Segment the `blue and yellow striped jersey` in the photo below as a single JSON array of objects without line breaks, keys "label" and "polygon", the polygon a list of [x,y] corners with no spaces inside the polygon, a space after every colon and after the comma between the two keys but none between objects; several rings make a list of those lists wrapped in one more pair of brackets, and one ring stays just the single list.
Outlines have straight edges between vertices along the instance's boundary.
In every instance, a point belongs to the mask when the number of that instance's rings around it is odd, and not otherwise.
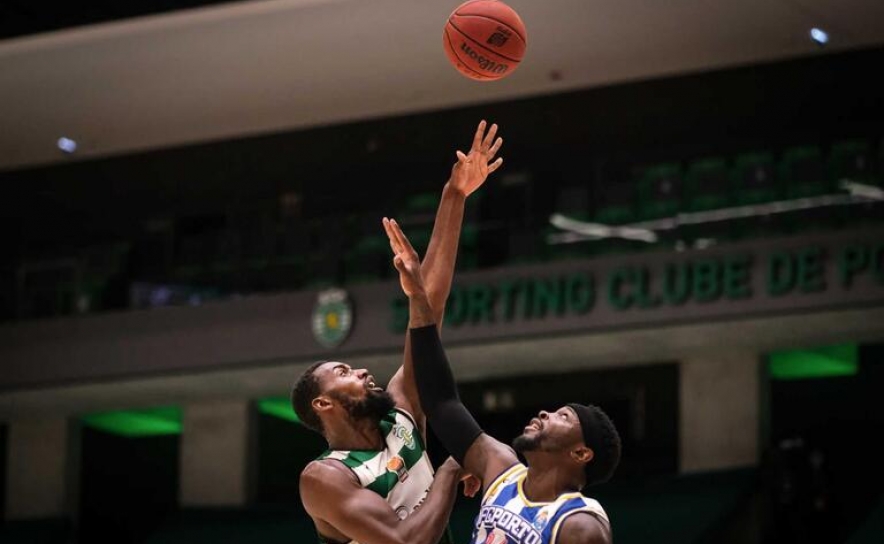
[{"label": "blue and yellow striped jersey", "polygon": [[527,473],[527,466],[520,464],[516,464],[496,478],[488,488],[483,498],[481,509],[476,519],[471,544],[556,544],[559,531],[565,519],[574,514],[581,512],[587,512],[609,523],[607,515],[599,503],[577,492],[561,494],[554,502],[532,502],[525,497],[522,487]]}]

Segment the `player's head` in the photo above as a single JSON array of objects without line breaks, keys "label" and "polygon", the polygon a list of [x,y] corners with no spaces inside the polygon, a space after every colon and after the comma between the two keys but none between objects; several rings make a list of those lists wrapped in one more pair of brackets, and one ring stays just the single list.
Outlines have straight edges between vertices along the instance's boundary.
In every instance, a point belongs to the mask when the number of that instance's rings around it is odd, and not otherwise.
[{"label": "player's head", "polygon": [[325,433],[325,423],[336,418],[348,417],[354,419],[370,418],[379,420],[394,407],[395,403],[390,395],[375,383],[374,377],[365,369],[354,369],[345,363],[333,361],[320,361],[310,366],[299,378],[292,389],[291,398],[293,409],[305,426],[321,434]]},{"label": "player's head", "polygon": [[621,439],[612,421],[599,407],[592,405],[569,404],[551,413],[542,410],[525,428],[522,435],[518,436],[513,443],[514,449],[527,458],[530,464],[530,458],[536,453],[545,453],[561,459],[561,461],[583,469],[586,486],[602,483],[610,478],[619,463],[621,452]]}]

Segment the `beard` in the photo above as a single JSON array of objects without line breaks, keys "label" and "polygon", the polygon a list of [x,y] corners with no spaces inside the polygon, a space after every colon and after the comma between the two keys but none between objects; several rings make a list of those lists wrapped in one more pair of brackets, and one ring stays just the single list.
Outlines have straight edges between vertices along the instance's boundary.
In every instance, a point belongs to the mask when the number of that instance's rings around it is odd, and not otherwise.
[{"label": "beard", "polygon": [[538,431],[534,435],[530,436],[523,434],[515,438],[512,443],[513,448],[519,455],[523,455],[525,452],[538,451],[541,449],[541,437]]},{"label": "beard", "polygon": [[379,422],[384,417],[395,407],[395,402],[390,394],[386,391],[376,391],[368,390],[366,396],[362,399],[358,400],[336,395],[337,399],[353,419],[368,419]]}]

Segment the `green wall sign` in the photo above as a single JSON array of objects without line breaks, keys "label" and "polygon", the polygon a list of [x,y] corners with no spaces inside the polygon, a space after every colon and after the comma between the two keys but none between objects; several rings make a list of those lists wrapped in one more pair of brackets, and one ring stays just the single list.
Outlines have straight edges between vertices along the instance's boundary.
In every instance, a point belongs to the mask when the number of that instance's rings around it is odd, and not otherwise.
[{"label": "green wall sign", "polygon": [[[689,304],[705,306],[762,299],[772,299],[850,289],[861,276],[880,286],[884,286],[884,243],[865,243],[834,248],[817,245],[777,250],[760,256],[748,251],[684,258],[658,259],[652,263],[633,262],[611,266],[602,271],[582,270],[478,281],[453,287],[446,309],[445,324],[449,327],[546,319],[552,316],[580,316],[601,310],[600,306],[613,313],[638,312],[654,309],[677,309]],[[392,314],[389,325],[391,331],[402,331],[408,324],[408,303],[403,296],[391,300]]]}]

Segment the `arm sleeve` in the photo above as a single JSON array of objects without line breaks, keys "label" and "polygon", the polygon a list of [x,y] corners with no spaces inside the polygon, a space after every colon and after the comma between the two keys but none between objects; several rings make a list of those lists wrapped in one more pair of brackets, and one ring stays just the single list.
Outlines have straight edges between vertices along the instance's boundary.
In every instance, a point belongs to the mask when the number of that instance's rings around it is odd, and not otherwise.
[{"label": "arm sleeve", "polygon": [[462,465],[467,451],[473,443],[483,432],[478,424],[460,400],[447,357],[441,343],[436,325],[410,329],[412,353],[415,378],[421,405],[433,431],[451,455]]}]

